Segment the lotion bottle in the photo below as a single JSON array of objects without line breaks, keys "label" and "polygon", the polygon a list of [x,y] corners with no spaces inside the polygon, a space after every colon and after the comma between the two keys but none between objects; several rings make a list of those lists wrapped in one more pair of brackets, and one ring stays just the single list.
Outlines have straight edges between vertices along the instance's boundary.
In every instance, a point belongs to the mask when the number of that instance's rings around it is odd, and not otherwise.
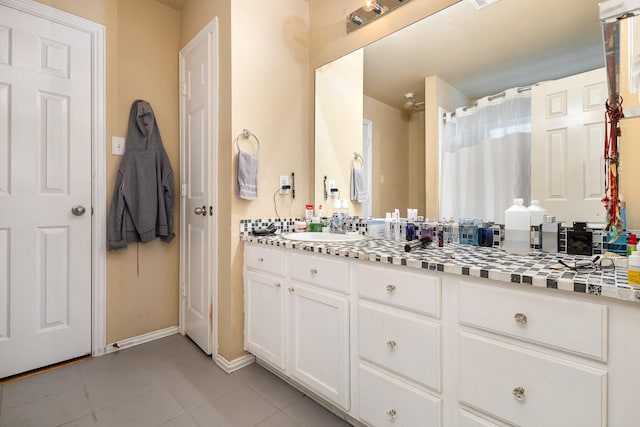
[{"label": "lotion bottle", "polygon": [[634,250],[628,258],[628,283],[636,287],[640,286],[640,253]]}]

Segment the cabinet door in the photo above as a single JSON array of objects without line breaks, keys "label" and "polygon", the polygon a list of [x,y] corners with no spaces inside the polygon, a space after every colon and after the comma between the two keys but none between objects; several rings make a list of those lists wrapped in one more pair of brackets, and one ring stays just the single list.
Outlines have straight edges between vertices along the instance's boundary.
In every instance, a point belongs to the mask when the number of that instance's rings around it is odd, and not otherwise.
[{"label": "cabinet door", "polygon": [[244,314],[245,326],[245,335],[244,340],[246,350],[258,357],[281,369],[285,370],[285,343],[283,330],[284,326],[284,278],[251,272],[245,272],[245,310]]},{"label": "cabinet door", "polygon": [[290,375],[322,396],[346,410],[350,409],[349,390],[349,320],[348,297],[292,282],[288,288],[290,313],[289,323],[290,333],[290,352],[289,367]]}]

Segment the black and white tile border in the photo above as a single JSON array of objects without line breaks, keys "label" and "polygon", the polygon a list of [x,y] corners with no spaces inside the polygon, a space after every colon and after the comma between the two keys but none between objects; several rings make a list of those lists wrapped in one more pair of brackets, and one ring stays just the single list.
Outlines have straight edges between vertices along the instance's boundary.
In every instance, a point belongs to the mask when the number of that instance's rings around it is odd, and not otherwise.
[{"label": "black and white tile border", "polygon": [[[415,250],[410,253],[404,252],[404,243],[382,239],[367,239],[362,241],[345,243],[314,243],[288,240],[280,236],[258,237],[254,236],[247,230],[241,235],[242,241],[316,253],[417,268],[480,278],[486,278],[521,285],[561,290],[586,294],[640,302],[640,289],[635,289],[627,283],[627,270],[623,267],[610,272],[577,273],[568,269],[558,270],[551,267],[561,260],[568,262],[588,258],[574,255],[539,253],[533,252],[525,256],[510,255],[500,249],[465,245],[453,243],[441,248],[436,246]],[[291,230],[286,220],[281,226],[283,230]],[[353,225],[355,231],[361,231],[361,222]],[[260,222],[258,226],[267,226],[270,222],[264,224]]]}]

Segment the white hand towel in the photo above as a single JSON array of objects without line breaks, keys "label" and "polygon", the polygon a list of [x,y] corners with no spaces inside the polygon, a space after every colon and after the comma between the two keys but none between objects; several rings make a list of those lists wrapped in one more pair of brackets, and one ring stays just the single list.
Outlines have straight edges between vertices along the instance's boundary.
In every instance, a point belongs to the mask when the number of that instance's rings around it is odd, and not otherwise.
[{"label": "white hand towel", "polygon": [[248,200],[253,200],[257,199],[257,188],[258,166],[258,154],[239,151],[237,165],[237,197]]},{"label": "white hand towel", "polygon": [[366,180],[363,168],[357,169],[352,166],[351,182],[350,189],[351,201],[363,202],[368,200],[368,193]]}]

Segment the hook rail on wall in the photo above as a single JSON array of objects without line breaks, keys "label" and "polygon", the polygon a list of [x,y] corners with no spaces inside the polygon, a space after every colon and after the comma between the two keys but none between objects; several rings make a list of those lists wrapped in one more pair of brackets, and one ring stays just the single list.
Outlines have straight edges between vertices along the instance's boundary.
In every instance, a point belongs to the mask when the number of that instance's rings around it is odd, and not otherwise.
[{"label": "hook rail on wall", "polygon": [[239,145],[239,141],[240,137],[242,137],[246,139],[252,138],[256,141],[257,147],[255,152],[258,153],[260,149],[260,144],[259,140],[256,135],[251,132],[251,131],[247,129],[243,129],[242,133],[237,136],[234,141],[236,147],[239,153],[241,150]]}]

